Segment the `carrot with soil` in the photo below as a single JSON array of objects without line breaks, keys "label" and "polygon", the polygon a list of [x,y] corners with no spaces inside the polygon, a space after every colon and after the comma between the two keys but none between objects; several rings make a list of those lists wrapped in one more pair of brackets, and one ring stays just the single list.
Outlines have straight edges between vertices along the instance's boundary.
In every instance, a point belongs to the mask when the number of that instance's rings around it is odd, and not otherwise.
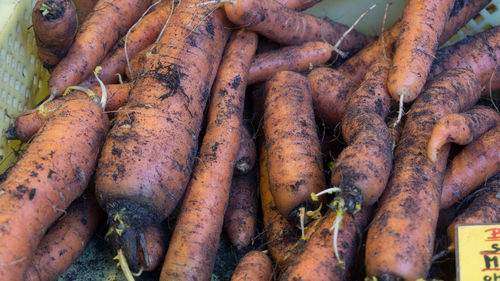
[{"label": "carrot with soil", "polygon": [[441,198],[441,208],[445,208],[449,207],[455,203],[460,201],[487,179],[500,171],[500,126],[497,126],[485,133],[475,141],[464,148],[451,162],[446,169],[443,184]]},{"label": "carrot with soil", "polygon": [[38,50],[38,55],[45,68],[52,70],[66,54],[68,50],[73,42],[78,26],[78,20],[76,10],[72,0],[38,0],[35,5],[32,11],[32,16],[33,28],[35,35],[36,43]]},{"label": "carrot with soil", "polygon": [[101,213],[100,209],[93,193],[87,192],[81,197],[73,202],[68,208],[60,220],[55,223],[48,231],[40,242],[35,251],[26,274],[26,281],[49,281],[56,280],[81,254],[95,232]]},{"label": "carrot with soil", "polygon": [[430,160],[434,162],[436,159],[437,152],[445,143],[452,142],[461,145],[466,145],[471,143],[484,133],[496,126],[500,125],[500,114],[493,109],[485,106],[477,105],[469,111],[462,113],[449,114],[440,119],[433,128],[431,136],[428,142],[427,151],[427,155]]},{"label": "carrot with soil", "polygon": [[102,109],[100,105],[87,99],[70,101],[61,106],[45,123],[15,166],[9,172],[6,179],[0,186],[0,223],[1,227],[0,244],[1,249],[0,256],[0,279],[12,281],[23,280],[27,266],[38,244],[48,228],[70,204],[73,200],[80,196],[86,187],[94,170],[99,152],[104,141],[109,124],[107,116]]},{"label": "carrot with soil", "polygon": [[258,251],[250,251],[240,260],[231,278],[231,281],[267,281],[271,280],[272,274],[272,263],[269,257],[265,253]]},{"label": "carrot with soil", "polygon": [[151,3],[151,0],[101,0],[96,3],[93,11],[85,21],[77,33],[74,41],[67,54],[54,69],[48,82],[49,92],[51,98],[62,95],[68,86],[77,85],[90,74],[118,39],[125,34],[132,24],[135,23]]},{"label": "carrot with soil", "polygon": [[474,105],[480,97],[480,83],[476,76],[469,71],[462,69],[456,69],[445,72],[434,80],[429,82],[424,92],[413,104],[408,114],[401,139],[394,151],[393,171],[388,184],[380,201],[378,210],[370,225],[366,245],[366,257],[365,261],[368,276],[377,276],[378,280],[393,280],[400,278],[407,280],[413,280],[426,277],[430,268],[434,242],[434,236],[439,210],[439,204],[449,145],[445,145],[439,152],[436,163],[431,162],[426,156],[427,142],[434,125],[439,119],[447,114],[466,110]]},{"label": "carrot with soil", "polygon": [[81,25],[89,14],[93,11],[95,4],[99,1],[97,0],[74,0],[74,4],[76,8],[78,19],[79,24]]},{"label": "carrot with soil", "polygon": [[228,202],[234,166],[239,147],[243,117],[244,98],[249,67],[256,50],[258,37],[255,33],[244,30],[238,30],[232,36],[225,50],[212,91],[207,118],[207,126],[199,154],[199,160],[194,169],[192,177],[187,188],[162,270],[160,280],[209,280],[212,273],[219,241],[223,226],[224,215]]},{"label": "carrot with soil", "polygon": [[255,143],[251,135],[247,126],[243,125],[241,128],[240,144],[236,160],[235,168],[234,173],[236,175],[243,175],[249,173],[253,168],[255,164],[257,155]]}]

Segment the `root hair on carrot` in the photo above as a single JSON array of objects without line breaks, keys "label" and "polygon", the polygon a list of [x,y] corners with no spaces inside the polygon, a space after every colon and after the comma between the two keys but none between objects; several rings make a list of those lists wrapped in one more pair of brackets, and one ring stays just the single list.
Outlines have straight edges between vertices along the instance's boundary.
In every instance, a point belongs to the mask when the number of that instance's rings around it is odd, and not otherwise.
[{"label": "root hair on carrot", "polygon": [[397,118],[392,127],[392,150],[394,151],[396,143],[395,136],[395,131],[397,127],[401,121],[403,115],[404,99],[405,95],[404,94],[400,96],[399,107],[398,114]]},{"label": "root hair on carrot", "polygon": [[335,211],[336,213],[336,217],[334,222],[331,228],[330,227],[330,231],[334,230],[333,241],[333,245],[336,258],[338,261],[340,265],[344,266],[344,263],[340,258],[338,250],[338,231],[340,228],[344,217],[346,212],[343,208],[340,208]]}]

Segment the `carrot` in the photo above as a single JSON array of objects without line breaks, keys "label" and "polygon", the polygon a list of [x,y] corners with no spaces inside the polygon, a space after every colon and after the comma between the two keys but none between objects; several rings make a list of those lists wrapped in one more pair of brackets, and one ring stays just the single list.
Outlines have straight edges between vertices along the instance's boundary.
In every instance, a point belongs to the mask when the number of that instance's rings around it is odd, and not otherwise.
[{"label": "carrot", "polygon": [[202,0],[189,0],[180,2],[166,27],[169,32],[163,34],[144,66],[144,71],[137,79],[130,93],[128,102],[116,113],[116,120],[105,142],[96,174],[96,193],[100,204],[109,214],[110,234],[108,240],[119,239],[122,252],[133,252],[139,249],[127,249],[141,246],[137,241],[147,225],[160,223],[170,214],[184,193],[192,168],[198,145],[197,140],[201,128],[203,113],[215,75],[213,69],[217,69],[230,32],[229,23],[225,18],[222,10],[216,9],[214,5],[199,5]]},{"label": "carrot", "polygon": [[233,177],[230,190],[229,200],[224,219],[224,229],[227,234],[232,245],[236,246],[239,249],[246,247],[250,244],[252,238],[254,237],[257,225],[257,192],[256,172],[249,172],[248,174]]},{"label": "carrot", "polygon": [[[99,64],[102,68],[99,77],[105,84],[118,83],[118,74],[124,75],[127,67],[127,60],[125,50],[125,44],[129,60],[142,50],[154,43],[160,33],[168,18],[174,5],[174,1],[170,0],[164,0],[157,4],[155,10],[144,16],[134,27],[129,30],[127,35],[122,37],[113,47]],[[98,85],[95,76],[91,75],[79,85],[87,87],[93,85]],[[138,73],[134,72],[133,76]],[[152,1],[156,3],[156,0]]]},{"label": "carrot", "polygon": [[[60,107],[69,100],[88,99],[88,95],[81,91],[75,91],[75,92],[53,100],[44,104],[35,109],[29,110],[16,117],[14,123],[10,125],[6,133],[6,139],[13,140],[17,139],[23,142],[28,142],[36,133],[50,116]],[[113,112],[125,104],[128,98],[128,93],[132,86],[132,84],[114,84],[110,85],[106,85],[107,97],[106,110]],[[89,88],[100,100],[102,94],[100,86]]]},{"label": "carrot", "polygon": [[302,11],[313,6],[321,1],[322,0],[275,0],[279,3],[289,8],[290,9],[298,11]]},{"label": "carrot", "polygon": [[439,149],[447,142],[453,142],[462,145],[466,145],[477,139],[482,134],[494,127],[500,125],[500,115],[493,109],[489,107],[479,105],[466,112],[447,115],[440,119],[434,127],[430,138],[428,142],[427,151],[428,158],[432,161],[436,161],[436,156]]},{"label": "carrot", "polygon": [[389,130],[384,120],[389,112],[391,104],[391,99],[386,87],[386,80],[392,62],[386,58],[381,58],[371,66],[362,84],[353,94],[349,96],[344,115],[341,123],[343,136],[348,145],[339,155],[332,171],[331,182],[333,186],[340,188],[340,192],[335,196],[334,203],[339,204],[338,208],[352,214],[360,210],[362,206],[369,206],[376,202],[386,187],[391,169],[392,157],[391,141]]},{"label": "carrot", "polygon": [[441,198],[441,208],[446,208],[461,200],[488,178],[496,173],[500,172],[500,126],[497,126],[484,134],[475,141],[464,148],[452,161],[447,167],[443,183]]},{"label": "carrot", "polygon": [[66,103],[58,109],[42,127],[21,158],[9,172],[6,179],[0,186],[1,193],[0,198],[0,246],[2,250],[0,254],[0,279],[12,281],[24,280],[24,274],[35,249],[49,226],[54,222],[73,200],[80,196],[86,187],[93,172],[100,149],[107,131],[109,122],[106,115],[98,104],[89,100],[74,100]]},{"label": "carrot", "polygon": [[235,175],[242,175],[250,172],[253,168],[255,164],[256,160],[256,149],[255,144],[247,126],[242,126],[241,131],[240,144],[236,160],[235,169],[234,171]]},{"label": "carrot", "polygon": [[45,68],[50,70],[58,64],[61,59],[65,56],[73,41],[78,27],[78,21],[75,7],[72,0],[38,0],[33,8],[32,13],[33,30],[35,34],[36,44],[38,48],[38,55],[42,62]]},{"label": "carrot", "polygon": [[[235,24],[257,32],[281,44],[294,45],[301,44],[308,41],[325,41],[334,46],[341,37],[349,28],[345,25],[292,10],[274,0],[259,1],[253,0],[236,0],[224,3],[224,8],[229,19]],[[355,30],[351,30],[343,40],[338,48],[342,51],[348,51],[361,48],[368,40],[365,36]]]},{"label": "carrot", "polygon": [[482,188],[479,192],[479,194],[467,208],[457,217],[453,221],[447,228],[447,232],[450,242],[450,248],[454,249],[455,243],[455,229],[457,225],[478,224],[494,224],[500,222],[500,198],[499,194],[500,188],[500,175],[498,174],[491,178]]},{"label": "carrot", "polygon": [[212,273],[219,240],[223,225],[224,214],[229,198],[229,193],[234,166],[237,154],[240,141],[243,113],[244,97],[249,66],[256,50],[258,36],[254,33],[243,30],[239,30],[233,34],[225,50],[212,92],[207,119],[207,126],[206,131],[199,154],[200,159],[195,166],[191,180],[188,186],[160,276],[160,280],[209,280]]},{"label": "carrot", "polygon": [[311,66],[315,66],[326,63],[332,56],[332,46],[325,42],[315,41],[313,42],[307,42],[297,46],[290,46],[256,55],[251,65],[249,77],[249,85],[267,80],[269,78],[274,74],[280,71],[287,70],[301,72],[308,70]]},{"label": "carrot", "polygon": [[439,209],[439,201],[449,145],[444,146],[439,152],[436,163],[428,160],[425,153],[428,139],[435,123],[443,116],[450,113],[466,110],[474,105],[480,96],[480,85],[476,76],[469,71],[462,69],[457,69],[445,72],[427,85],[425,91],[413,104],[407,116],[402,137],[394,152],[394,168],[387,187],[379,203],[379,208],[369,227],[366,245],[366,267],[368,276],[391,276],[395,279],[413,280],[426,277],[431,263],[434,241],[434,235]]},{"label": "carrot", "polygon": [[137,20],[150,4],[152,0],[100,0],[96,4],[92,12],[85,21],[77,33],[74,41],[66,56],[61,61],[53,71],[48,82],[49,91],[52,98],[63,94],[67,87],[78,84],[90,74],[117,40],[124,35],[131,25]]},{"label": "carrot", "polygon": [[91,13],[95,5],[98,1],[99,0],[77,0],[73,2],[76,8],[78,19],[79,24],[81,25],[89,14]]},{"label": "carrot", "polygon": [[26,274],[26,281],[49,281],[56,280],[58,276],[64,272],[81,254],[95,231],[100,217],[100,210],[94,195],[88,192],[71,204],[61,218],[48,231],[38,245],[34,253]]},{"label": "carrot", "polygon": [[317,230],[313,233],[300,253],[291,260],[287,269],[279,280],[324,280],[341,281],[346,279],[346,272],[352,265],[358,249],[357,245],[361,242],[361,235],[368,220],[370,212],[366,207],[353,216],[348,215],[343,219],[342,226],[339,231],[338,240],[339,249],[341,261],[335,258],[334,251],[333,232],[331,228],[336,218],[335,212],[329,212],[320,220]]},{"label": "carrot", "polygon": [[271,280],[272,274],[272,263],[269,257],[265,253],[258,251],[250,251],[240,260],[231,278],[231,281],[267,281]]},{"label": "carrot", "polygon": [[442,33],[446,22],[453,7],[454,1],[452,0],[433,1],[419,0],[409,0],[404,8],[399,38],[396,44],[393,61],[393,65],[388,78],[388,88],[391,95],[394,99],[398,100],[402,99],[407,102],[413,101],[420,93],[427,79],[435,53],[438,47],[438,40]]},{"label": "carrot", "polygon": [[316,128],[309,85],[306,78],[296,72],[282,71],[273,76],[266,84],[266,94],[264,114],[264,130],[269,160],[269,174],[270,188],[278,210],[282,215],[297,222],[305,216],[300,210],[311,211],[317,208],[318,204],[311,199],[310,194],[319,192],[326,186],[323,171],[319,140]]}]

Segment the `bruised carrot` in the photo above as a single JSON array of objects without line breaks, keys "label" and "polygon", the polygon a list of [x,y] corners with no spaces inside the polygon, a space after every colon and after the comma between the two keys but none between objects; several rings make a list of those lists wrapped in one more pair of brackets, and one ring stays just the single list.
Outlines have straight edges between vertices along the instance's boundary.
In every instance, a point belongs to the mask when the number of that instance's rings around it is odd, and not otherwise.
[{"label": "bruised carrot", "polygon": [[354,262],[354,258],[358,250],[358,246],[361,241],[361,235],[367,222],[370,213],[369,208],[363,208],[360,212],[356,213],[354,217],[349,215],[344,218],[338,236],[338,242],[341,261],[336,258],[334,254],[334,245],[333,232],[331,228],[336,218],[335,212],[330,211],[322,218],[316,230],[308,240],[302,250],[291,260],[287,269],[279,280],[307,280],[311,281],[316,280],[320,281],[325,280],[340,281],[345,280],[346,272]]},{"label": "bruised carrot", "polygon": [[446,115],[438,121],[434,127],[430,138],[428,142],[427,151],[428,158],[432,161],[436,160],[437,151],[447,142],[452,142],[462,145],[466,145],[477,139],[482,134],[496,126],[500,125],[500,115],[493,109],[489,107],[479,105],[466,112]]},{"label": "bruised carrot", "polygon": [[54,224],[48,231],[38,245],[26,273],[26,281],[49,281],[56,280],[58,276],[64,272],[81,254],[93,235],[97,226],[100,216],[100,210],[94,195],[88,192],[71,204],[63,215],[61,219]]},{"label": "bruised carrot", "polygon": [[467,208],[457,217],[453,221],[447,228],[447,233],[450,241],[450,245],[453,249],[455,245],[455,228],[457,225],[478,224],[497,224],[500,220],[500,173],[488,180],[487,182],[481,189],[479,194]]},{"label": "bruised carrot", "polygon": [[476,76],[469,71],[462,69],[455,69],[444,73],[429,83],[424,92],[413,104],[407,116],[402,137],[394,152],[394,167],[389,182],[379,203],[379,207],[374,218],[371,222],[366,243],[366,265],[367,275],[380,277],[384,275],[395,279],[381,279],[392,280],[399,278],[406,280],[413,280],[426,277],[431,264],[433,250],[435,229],[438,216],[442,181],[444,176],[449,145],[444,146],[439,152],[436,163],[429,161],[425,153],[428,139],[435,123],[442,117],[447,114],[466,110],[474,105],[480,97],[480,85]]},{"label": "bruised carrot", "polygon": [[258,190],[255,171],[242,175],[233,177],[230,190],[229,200],[224,219],[224,229],[227,234],[232,245],[236,246],[238,249],[242,249],[250,244],[252,238],[254,237],[257,225],[257,194]]},{"label": "bruised carrot", "polygon": [[[99,78],[106,84],[114,83],[118,83],[118,74],[124,75],[127,67],[127,62],[125,50],[126,43],[129,60],[142,50],[154,43],[166,22],[174,4],[172,0],[164,0],[157,4],[155,10],[144,16],[128,33],[128,35],[124,36],[116,43],[103,60],[99,64],[102,68],[99,74]],[[91,75],[79,85],[86,87],[98,84],[95,76]],[[155,0],[151,2],[157,2]]]},{"label": "bruised carrot", "polygon": [[[229,19],[235,24],[257,32],[281,44],[294,45],[301,44],[308,41],[325,41],[334,46],[349,28],[345,25],[292,10],[274,0],[259,1],[253,0],[237,0],[224,3],[224,8]],[[338,48],[342,51],[346,52],[355,49],[359,49],[368,42],[367,38],[359,32],[353,30],[347,34]]]},{"label": "bruised carrot", "polygon": [[308,70],[312,66],[316,66],[326,63],[332,56],[332,46],[326,42],[317,41],[313,42],[307,42],[297,46],[290,46],[256,55],[251,65],[248,85],[264,81],[266,80],[279,71],[286,70],[301,72]]},{"label": "bruised carrot", "polygon": [[[28,142],[33,136],[42,126],[47,119],[60,107],[66,102],[70,100],[88,99],[88,95],[86,93],[79,91],[75,91],[75,92],[53,100],[42,105],[35,109],[29,110],[16,117],[14,123],[10,125],[6,133],[6,138],[10,140],[19,140],[23,142]],[[106,85],[107,97],[106,110],[113,112],[125,104],[128,98],[128,93],[132,86],[132,84],[114,84],[110,85]],[[100,100],[102,94],[100,86],[89,88]]]},{"label": "bruised carrot", "polygon": [[207,126],[200,151],[200,158],[195,167],[183,201],[159,280],[206,280],[210,279],[215,261],[218,244],[223,225],[224,214],[229,198],[229,193],[234,166],[239,146],[240,140],[243,117],[244,97],[249,66],[256,50],[258,37],[255,33],[243,30],[239,30],[233,34],[225,50],[212,92],[207,119]]},{"label": "bruised carrot", "polygon": [[242,126],[241,131],[240,144],[236,160],[234,175],[242,175],[250,172],[253,168],[255,164],[256,160],[256,150],[255,143],[251,135],[247,126]]},{"label": "bruised carrot", "polygon": [[61,59],[65,56],[73,41],[78,27],[78,20],[75,7],[72,0],[38,0],[35,5],[32,11],[32,15],[33,29],[35,34],[36,44],[38,48],[38,55],[42,62],[45,68],[50,70],[58,64]]},{"label": "bruised carrot", "polygon": [[81,25],[86,18],[92,11],[93,10],[95,5],[98,1],[99,0],[74,0],[74,4],[76,8],[78,19],[79,24]]},{"label": "bruised carrot", "polygon": [[266,93],[264,115],[264,130],[269,160],[269,174],[270,188],[278,210],[283,216],[298,222],[301,214],[300,209],[311,211],[317,208],[318,204],[311,199],[310,194],[319,192],[326,187],[323,170],[319,139],[316,128],[309,85],[305,77],[297,73],[286,71],[282,71],[274,75],[266,84]]},{"label": "bruised carrot", "polygon": [[89,100],[74,100],[66,103],[55,112],[39,131],[22,157],[9,172],[6,179],[0,186],[1,193],[0,198],[0,246],[2,250],[0,254],[0,279],[12,281],[23,280],[27,266],[39,242],[48,228],[61,215],[61,210],[65,210],[69,204],[81,194],[86,187],[94,170],[97,158],[109,125],[107,117],[99,104]]},{"label": "bruised carrot", "polygon": [[413,101],[420,93],[427,79],[435,53],[438,47],[438,40],[442,33],[446,22],[452,10],[454,2],[453,0],[432,1],[420,0],[409,0],[404,9],[401,23],[400,34],[396,46],[393,59],[393,65],[388,78],[388,88],[391,95],[394,99],[398,100],[402,99],[407,102]]},{"label": "bruised carrot", "polygon": [[446,170],[443,183],[441,198],[441,208],[446,208],[461,200],[488,178],[496,173],[500,172],[500,126],[497,126],[484,134],[475,141],[467,146],[451,161]]},{"label": "bruised carrot", "polygon": [[133,249],[140,245],[137,241],[146,226],[160,223],[171,213],[183,195],[190,176],[198,145],[198,137],[201,127],[204,108],[209,97],[210,89],[216,74],[213,70],[218,68],[224,47],[230,34],[229,23],[221,10],[212,5],[200,5],[201,0],[186,0],[179,3],[166,27],[169,32],[164,33],[144,65],[144,71],[137,79],[130,93],[128,102],[116,114],[116,119],[104,145],[96,175],[96,192],[99,203],[109,214],[108,222],[110,230],[109,241],[118,240],[114,245],[122,245],[121,252],[137,252],[141,249]]},{"label": "bruised carrot", "polygon": [[390,109],[391,99],[386,87],[386,81],[392,60],[382,57],[371,66],[362,84],[353,94],[349,96],[341,126],[344,139],[348,145],[340,154],[332,171],[331,182],[333,186],[340,188],[340,192],[335,196],[334,203],[339,204],[338,208],[344,209],[351,214],[360,210],[362,206],[369,206],[376,202],[384,190],[390,175],[392,160],[392,150],[389,129],[384,121]]},{"label": "bruised carrot", "polygon": [[250,251],[240,260],[231,278],[231,281],[267,281],[271,280],[273,270],[272,269],[272,263],[269,257],[265,253],[258,251]]},{"label": "bruised carrot", "polygon": [[113,45],[129,28],[137,20],[150,4],[152,0],[100,0],[96,4],[92,12],[85,21],[77,33],[74,41],[66,56],[61,61],[54,69],[48,82],[49,92],[52,98],[63,94],[67,87],[77,85],[91,73]]}]

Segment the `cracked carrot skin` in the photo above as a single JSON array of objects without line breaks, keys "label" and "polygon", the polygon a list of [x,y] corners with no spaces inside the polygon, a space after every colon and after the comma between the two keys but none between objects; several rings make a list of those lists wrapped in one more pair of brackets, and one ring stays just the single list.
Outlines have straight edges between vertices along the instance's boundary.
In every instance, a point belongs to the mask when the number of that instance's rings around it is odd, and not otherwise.
[{"label": "cracked carrot skin", "polygon": [[82,194],[88,183],[94,171],[99,153],[109,126],[109,121],[101,106],[90,100],[74,100],[66,103],[57,110],[42,127],[14,167],[10,170],[5,181],[0,186],[0,249],[0,280],[19,281],[24,280],[26,269],[36,248],[49,226],[56,220],[72,201]]},{"label": "cracked carrot skin", "polygon": [[466,112],[447,115],[440,119],[434,127],[430,138],[428,142],[427,151],[427,156],[431,161],[435,161],[437,152],[445,143],[452,142],[461,145],[465,145],[469,144],[475,140],[485,132],[500,124],[500,114],[490,107],[478,105]]},{"label": "cracked carrot skin", "polygon": [[445,173],[442,190],[441,199],[441,208],[445,208],[449,207],[455,203],[460,201],[487,179],[500,171],[500,126],[496,126],[482,135],[476,140],[467,146],[460,152],[455,157],[448,166]]},{"label": "cracked carrot skin", "polygon": [[246,254],[243,257],[239,262],[231,278],[231,281],[267,281],[271,280],[272,275],[273,271],[271,259],[264,253],[260,251],[251,251]]},{"label": "cracked carrot skin", "polygon": [[73,202],[62,216],[48,231],[38,245],[28,268],[26,275],[26,281],[50,281],[55,280],[81,255],[94,233],[101,215],[101,212],[94,195],[88,192],[81,197]]},{"label": "cracked carrot skin", "polygon": [[439,151],[436,163],[429,161],[426,155],[427,142],[434,125],[439,119],[447,114],[466,110],[470,108],[476,103],[480,96],[481,87],[478,79],[472,72],[462,69],[455,69],[446,72],[428,83],[424,92],[413,104],[407,115],[403,133],[394,153],[393,171],[388,184],[379,202],[379,207],[369,229],[366,243],[365,260],[367,276],[401,278],[405,280],[413,280],[426,277],[431,264],[434,241],[435,229],[438,217],[442,183],[446,166],[449,144]]}]

